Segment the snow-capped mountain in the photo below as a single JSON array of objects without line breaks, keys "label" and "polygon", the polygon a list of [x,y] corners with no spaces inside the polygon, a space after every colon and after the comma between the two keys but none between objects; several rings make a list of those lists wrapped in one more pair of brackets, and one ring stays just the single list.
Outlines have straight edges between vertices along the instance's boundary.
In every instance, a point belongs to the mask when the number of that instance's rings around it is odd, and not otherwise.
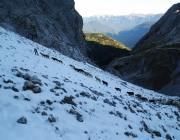
[{"label": "snow-capped mountain", "polygon": [[96,15],[88,17],[83,17],[84,21],[89,22],[89,21],[98,20],[109,20],[113,19],[117,18],[116,19],[124,17],[130,20],[138,20],[136,19],[141,18],[150,19],[152,21],[154,19],[156,19],[162,16],[164,14],[139,14],[131,13],[133,14],[125,15],[118,15],[120,16],[116,15],[117,16],[113,15]]},{"label": "snow-capped mountain", "polygon": [[[141,23],[153,21],[155,22],[159,20],[162,16],[164,14],[131,14],[129,15],[116,16],[104,15],[87,17],[83,17],[84,24],[83,29],[83,31],[87,33],[88,32],[108,33],[114,34],[117,32],[125,30],[129,30],[133,28],[138,25],[143,24]],[[102,27],[99,29],[100,25],[99,25],[100,23]],[[105,27],[104,29],[101,28]]]},{"label": "snow-capped mountain", "polygon": [[[106,72],[86,63],[78,62],[63,55],[55,50],[49,49],[7,30],[0,28],[0,139],[3,140],[50,140],[98,140],[116,140],[120,139],[127,140],[134,138],[138,140],[149,140],[154,139],[163,140],[180,139],[179,131],[180,127],[179,101],[179,97],[171,97],[159,94],[128,83]],[[34,47],[38,50],[39,55],[34,55]]]}]

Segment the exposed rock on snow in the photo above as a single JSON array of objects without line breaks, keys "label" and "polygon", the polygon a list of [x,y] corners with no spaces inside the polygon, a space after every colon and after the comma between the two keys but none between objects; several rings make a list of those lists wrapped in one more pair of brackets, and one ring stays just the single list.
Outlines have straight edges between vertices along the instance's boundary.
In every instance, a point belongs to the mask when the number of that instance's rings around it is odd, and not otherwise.
[{"label": "exposed rock on snow", "polygon": [[27,119],[25,117],[21,117],[21,118],[17,120],[18,123],[23,124],[27,124]]},{"label": "exposed rock on snow", "polygon": [[20,91],[15,87],[13,85],[12,89],[13,91],[18,92]]},{"label": "exposed rock on snow", "polygon": [[23,90],[32,90],[34,88],[35,84],[30,81],[25,81],[24,83]]},{"label": "exposed rock on snow", "polygon": [[42,90],[41,89],[39,86],[36,86],[32,89],[33,93],[41,93]]}]

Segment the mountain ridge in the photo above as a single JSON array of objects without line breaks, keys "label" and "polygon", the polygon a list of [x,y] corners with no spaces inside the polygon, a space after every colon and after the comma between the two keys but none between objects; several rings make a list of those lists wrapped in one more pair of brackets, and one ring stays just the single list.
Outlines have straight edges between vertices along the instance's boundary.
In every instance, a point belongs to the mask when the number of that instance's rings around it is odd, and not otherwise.
[{"label": "mountain ridge", "polygon": [[[111,27],[113,30],[114,28],[114,32],[108,32],[111,33],[115,33],[120,31],[127,30],[131,29],[140,24],[144,22],[151,21],[156,21],[164,14],[150,14],[148,15],[144,14],[138,15],[140,14],[130,14],[132,15],[115,16],[98,16],[88,17],[83,17],[84,24],[88,23],[89,22],[94,22],[94,24],[95,25],[96,25],[95,22],[98,22],[104,25]],[[96,29],[96,31],[100,33],[106,33],[107,31],[106,32],[102,32],[92,24],[92,28],[95,29]],[[83,31],[86,32],[86,30],[87,29],[83,28]],[[84,26],[85,28],[85,25]]]},{"label": "mountain ridge", "polygon": [[130,48],[133,48],[138,41],[149,31],[151,26],[156,22],[152,21],[150,22],[145,22],[139,25],[138,25],[132,29],[130,30],[125,31],[121,31],[117,34],[113,34],[109,33],[107,35],[119,41],[120,42],[121,42]]},{"label": "mountain ridge", "polygon": [[[134,52],[132,53],[138,53],[138,49],[139,50],[146,48],[144,49],[151,49],[151,48],[160,46],[165,45],[170,45],[174,43],[180,42],[180,36],[178,36],[180,31],[179,32],[180,25],[179,27],[180,19],[179,21],[180,14],[179,12],[175,12],[180,9],[180,3],[177,4],[175,4],[170,8],[168,10],[160,19],[157,23],[153,25],[148,33],[140,40],[139,41],[135,46],[132,51]],[[141,47],[144,46],[143,48]]]}]

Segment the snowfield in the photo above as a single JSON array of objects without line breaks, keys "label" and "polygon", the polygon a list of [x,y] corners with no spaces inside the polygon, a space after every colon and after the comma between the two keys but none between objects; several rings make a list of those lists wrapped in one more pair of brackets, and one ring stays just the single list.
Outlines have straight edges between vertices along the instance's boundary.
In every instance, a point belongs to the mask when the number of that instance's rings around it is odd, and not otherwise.
[{"label": "snowfield", "polygon": [[[7,30],[0,28],[0,140],[88,140],[128,140],[132,139],[141,140],[149,140],[153,139],[162,140],[180,140],[180,108],[174,105],[168,105],[167,101],[180,101],[179,97],[169,97],[134,85],[126,82],[100,69],[88,64],[71,59],[61,54],[55,50],[49,49]],[[37,48],[39,55],[34,55],[34,48]],[[48,56],[49,57],[43,57],[40,52]],[[54,61],[52,58],[56,58]]]}]

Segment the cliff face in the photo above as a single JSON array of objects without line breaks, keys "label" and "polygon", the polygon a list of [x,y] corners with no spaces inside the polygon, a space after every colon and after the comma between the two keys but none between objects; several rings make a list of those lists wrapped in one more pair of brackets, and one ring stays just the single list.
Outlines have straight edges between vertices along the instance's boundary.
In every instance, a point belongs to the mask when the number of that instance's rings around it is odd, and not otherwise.
[{"label": "cliff face", "polygon": [[82,33],[83,22],[82,18],[75,9],[74,6],[75,5],[74,0],[20,0],[22,1],[16,0],[1,0],[0,5],[0,26],[2,26],[30,39],[43,45],[50,48],[50,47],[55,49],[59,51],[63,54],[75,59],[82,61],[87,61],[86,56],[85,41],[83,31]]},{"label": "cliff face", "polygon": [[133,53],[137,53],[142,52],[149,49],[152,49],[159,46],[166,45],[170,45],[180,41],[180,3],[173,5],[164,15],[163,17],[152,26],[150,30],[135,46],[132,50]]},{"label": "cliff face", "polygon": [[150,30],[135,46],[132,51],[132,55],[123,58],[117,59],[110,63],[106,70],[120,77],[125,80],[143,87],[160,92],[164,94],[173,95],[180,95],[180,37],[180,3],[172,6],[159,21],[152,26]]}]

